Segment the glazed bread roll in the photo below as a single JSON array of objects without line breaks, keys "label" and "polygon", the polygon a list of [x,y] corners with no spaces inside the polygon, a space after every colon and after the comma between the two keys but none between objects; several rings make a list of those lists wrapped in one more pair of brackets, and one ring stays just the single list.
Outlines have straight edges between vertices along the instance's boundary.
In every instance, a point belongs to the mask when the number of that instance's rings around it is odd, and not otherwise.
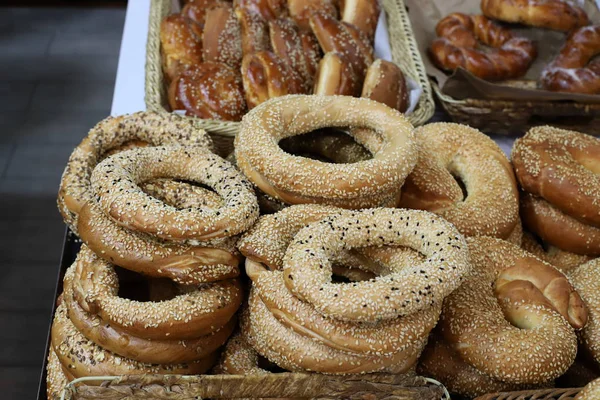
[{"label": "glazed bread roll", "polygon": [[404,75],[401,69],[395,63],[379,59],[368,67],[362,90],[361,96],[383,103],[401,112],[405,112],[409,105],[409,93]]},{"label": "glazed bread roll", "polygon": [[240,25],[235,15],[233,8],[230,3],[221,3],[214,6],[206,11],[206,20],[202,39],[203,53],[203,60],[206,62],[215,62],[227,64],[233,68],[239,68],[242,57],[242,46]]},{"label": "glazed bread roll", "polygon": [[380,11],[378,0],[340,0],[340,8],[341,20],[355,26],[363,32],[372,42],[374,39]]},{"label": "glazed bread roll", "polygon": [[174,14],[165,18],[161,23],[160,36],[162,51],[162,62],[163,68],[167,81],[170,82],[179,72],[184,67],[202,62],[202,44],[199,36],[193,26],[193,22],[182,15]]},{"label": "glazed bread roll", "polygon": [[315,80],[313,94],[320,95],[336,95],[357,96],[360,89],[358,78],[349,62],[346,61],[343,56],[333,52],[328,52],[320,61]]}]

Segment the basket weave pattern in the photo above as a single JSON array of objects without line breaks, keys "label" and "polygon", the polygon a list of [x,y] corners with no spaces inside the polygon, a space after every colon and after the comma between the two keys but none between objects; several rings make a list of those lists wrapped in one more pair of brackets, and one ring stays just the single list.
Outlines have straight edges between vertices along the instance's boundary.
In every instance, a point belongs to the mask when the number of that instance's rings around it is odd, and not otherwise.
[{"label": "basket weave pattern", "polygon": [[[431,118],[434,112],[435,106],[432,95],[432,91],[412,30],[403,0],[382,0],[382,7],[387,16],[392,56],[393,60],[407,76],[418,82],[423,91],[416,108],[408,117],[412,125],[421,125]],[[160,46],[160,26],[162,19],[171,13],[171,0],[152,0],[150,13],[146,60],[145,93],[145,102],[148,110],[160,112],[169,112],[168,100],[162,72]],[[195,118],[199,127],[209,132],[212,136],[218,149],[223,153],[226,148],[232,149],[231,144],[240,127],[240,123],[236,122],[212,120],[204,120]]]},{"label": "basket weave pattern", "polygon": [[535,390],[511,392],[489,394],[478,397],[474,400],[573,400],[581,390],[581,388],[571,388],[567,389],[551,389]]}]

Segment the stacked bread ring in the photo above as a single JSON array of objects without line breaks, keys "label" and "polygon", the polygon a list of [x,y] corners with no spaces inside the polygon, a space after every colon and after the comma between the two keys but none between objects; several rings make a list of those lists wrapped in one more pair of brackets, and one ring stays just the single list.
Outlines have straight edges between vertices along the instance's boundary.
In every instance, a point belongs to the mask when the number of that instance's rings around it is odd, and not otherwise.
[{"label": "stacked bread ring", "polygon": [[378,0],[362,0],[338,2],[327,0],[303,0],[273,1],[240,0],[232,3],[220,0],[194,0],[185,5],[180,14],[169,15],[162,21],[160,34],[163,68],[168,89],[168,99],[171,110],[184,110],[187,114],[206,119],[239,121],[246,111],[271,98],[292,94],[345,95],[370,98],[384,103],[403,112],[409,108],[408,86],[403,71],[393,62],[374,59],[373,42],[380,12]]},{"label": "stacked bread ring", "polygon": [[431,349],[425,353],[420,365],[422,373],[441,379],[453,392],[472,397],[499,390],[515,390],[526,385],[536,385],[547,384],[564,373],[574,361],[577,350],[576,331],[584,327],[588,319],[587,309],[579,295],[564,275],[555,268],[513,245],[497,239],[481,237],[468,239],[473,270],[468,280],[445,300],[438,331],[439,338],[431,344]]},{"label": "stacked bread ring", "polygon": [[576,132],[546,126],[533,128],[522,138],[516,141],[512,153],[512,160],[517,178],[524,192],[521,198],[521,214],[525,227],[542,240],[545,246],[550,246],[559,250],[538,251],[559,268],[568,269],[600,255],[600,167],[600,143],[596,138]]},{"label": "stacked bread ring", "polygon": [[[238,277],[240,256],[235,246],[237,236],[253,225],[258,215],[258,204],[250,183],[229,163],[210,152],[211,140],[206,134],[176,116],[161,116],[151,113],[139,113],[134,115],[108,119],[98,124],[75,150],[65,171],[59,195],[59,204],[67,223],[74,228],[84,243],[74,264],[66,273],[61,303],[56,313],[52,329],[52,372],[49,376],[49,392],[62,382],[88,376],[145,373],[190,374],[204,373],[212,367],[218,357],[218,350],[226,341],[237,325],[236,313],[243,300],[243,291]],[[139,292],[142,275],[150,280],[152,290],[140,301],[120,295],[125,287]],[[133,284],[122,277],[126,269],[135,277]]]},{"label": "stacked bread ring", "polygon": [[[243,367],[234,368],[235,350],[228,351],[222,361],[222,370],[249,373],[258,366],[248,346],[281,368],[292,371],[312,371],[331,374],[343,374],[385,371],[404,373],[414,366],[429,333],[437,321],[440,301],[459,284],[468,267],[463,239],[453,227],[433,214],[417,211],[386,209],[351,211],[323,205],[297,205],[264,217],[240,240],[239,248],[246,257],[246,272],[253,282],[248,307],[243,316],[239,353],[245,353]],[[333,274],[345,277],[355,283],[330,283]],[[383,246],[408,246],[414,249],[395,247],[379,248]]]}]

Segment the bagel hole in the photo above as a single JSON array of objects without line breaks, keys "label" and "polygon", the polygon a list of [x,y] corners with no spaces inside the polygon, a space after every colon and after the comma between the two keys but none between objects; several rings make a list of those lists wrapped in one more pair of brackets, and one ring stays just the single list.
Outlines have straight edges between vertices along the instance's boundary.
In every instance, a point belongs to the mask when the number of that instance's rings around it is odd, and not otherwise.
[{"label": "bagel hole", "polygon": [[341,164],[348,163],[353,163],[366,160],[373,157],[366,148],[355,141],[345,130],[336,128],[325,128],[310,132],[282,139],[279,143],[280,148],[285,152],[292,155],[311,159],[327,163]]},{"label": "bagel hole", "polygon": [[201,183],[183,180],[173,179],[174,182],[191,186],[196,188],[200,188],[210,192],[205,195],[204,193],[188,195],[184,193],[183,186],[174,190],[161,188],[160,185],[153,185],[153,182],[146,182],[141,185],[143,191],[150,196],[166,204],[179,210],[193,208],[213,208],[217,206],[215,201],[216,197],[209,195],[211,193],[218,196],[219,201],[222,201],[221,196],[210,187]]},{"label": "bagel hole", "polygon": [[457,174],[453,172],[450,173],[461,190],[463,195],[462,199],[463,201],[468,197],[468,193],[466,185],[461,177]]},{"label": "bagel hole", "polygon": [[281,373],[290,372],[280,367],[266,358],[260,355],[258,355],[258,367],[272,373]]},{"label": "bagel hole", "polygon": [[115,267],[116,272],[119,280],[119,287],[118,296],[125,299],[142,302],[153,302],[169,300],[175,297],[179,294],[179,289],[173,281],[165,278],[153,278],[145,277],[132,271],[121,268]]}]

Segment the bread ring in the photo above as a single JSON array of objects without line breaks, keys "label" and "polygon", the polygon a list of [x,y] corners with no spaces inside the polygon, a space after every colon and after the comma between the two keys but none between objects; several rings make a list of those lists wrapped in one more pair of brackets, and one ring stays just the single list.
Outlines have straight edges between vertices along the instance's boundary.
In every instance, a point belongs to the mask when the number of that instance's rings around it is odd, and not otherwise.
[{"label": "bread ring", "polygon": [[319,64],[314,83],[313,94],[329,96],[334,95],[356,96],[360,93],[360,89],[358,77],[350,63],[337,53],[329,52],[324,55]]},{"label": "bread ring", "polygon": [[[463,238],[452,225],[433,214],[421,211],[388,209],[373,209],[334,215],[301,230],[287,249],[283,269],[287,287],[299,298],[310,303],[322,314],[339,320],[373,322],[408,315],[432,306],[439,302],[459,285],[470,267],[466,245]],[[392,246],[407,246],[423,254],[427,259],[421,263],[371,281],[350,284],[331,284],[331,263],[328,258],[344,249],[381,245]]]},{"label": "bread ring", "polygon": [[47,389],[46,392],[48,400],[59,400],[64,389],[71,379],[68,378],[64,372],[59,360],[55,352],[51,346],[48,350],[48,354],[46,380]]},{"label": "bread ring", "polygon": [[242,64],[242,74],[247,106],[251,109],[271,98],[283,96],[289,94],[302,93],[303,89],[302,82],[298,74],[289,66],[279,59],[271,52],[267,51],[245,55]]},{"label": "bread ring", "polygon": [[308,93],[312,87],[320,56],[320,49],[317,41],[315,37],[311,32],[305,31],[300,31],[295,23],[290,18],[282,18],[269,22],[269,34],[271,47],[274,54],[297,73],[302,81],[304,87],[303,92]]},{"label": "bread ring", "polygon": [[[518,196],[518,189],[510,163],[500,148],[487,136],[475,129],[462,125],[450,123],[433,123],[417,129],[419,156],[415,168],[409,175],[402,189],[400,207],[427,210],[438,214],[456,226],[459,231],[466,236],[492,236],[507,239],[517,225],[519,217]],[[461,178],[465,188],[465,195],[454,176]]]},{"label": "bread ring", "polygon": [[260,375],[269,373],[269,371],[259,367],[259,355],[245,340],[239,332],[229,339],[222,354],[219,362],[215,368],[216,373],[232,375]]},{"label": "bread ring", "polygon": [[353,25],[360,29],[372,42],[374,39],[379,18],[380,10],[378,0],[341,0],[340,11],[342,21]]},{"label": "bread ring", "polygon": [[121,357],[103,349],[87,339],[75,327],[68,317],[66,305],[63,303],[57,307],[51,330],[51,344],[61,364],[76,378],[89,376],[124,375],[153,373],[157,374],[181,374],[185,375],[205,373],[217,361],[217,355],[214,353],[201,360],[184,364],[155,365],[142,363],[129,359]]},{"label": "bread ring", "polygon": [[279,366],[290,371],[310,371],[328,374],[349,374],[375,372],[388,369],[394,373],[402,373],[408,370],[415,364],[426,341],[421,338],[414,342],[408,343],[402,349],[391,355],[373,356],[342,352],[334,349],[298,334],[286,328],[270,313],[268,309],[256,294],[251,290],[249,300],[249,308],[242,318],[242,331],[247,342],[262,355]]},{"label": "bread ring", "polygon": [[193,65],[202,62],[202,43],[196,27],[191,20],[180,14],[173,14],[168,16],[161,22],[160,31],[160,37],[162,52],[162,64],[168,83],[185,67]]},{"label": "bread ring", "polygon": [[587,15],[583,9],[572,3],[560,0],[547,0],[541,1],[519,0],[481,0],[481,9],[484,15],[490,18],[506,22],[523,24],[536,27],[557,30],[566,32],[571,30],[588,24],[589,20]]},{"label": "bread ring", "polygon": [[[245,116],[241,129],[235,140],[235,155],[239,168],[257,186],[264,192],[287,203],[325,203],[341,206],[377,206],[387,198],[396,194],[416,161],[413,130],[411,125],[400,113],[374,101],[342,96],[291,96],[274,100],[253,110]],[[373,159],[341,166],[289,155],[278,148],[277,141],[324,127],[339,127],[356,126],[374,129],[370,136],[380,136],[386,144],[373,154]],[[369,149],[368,144],[359,142]]]},{"label": "bread ring", "polygon": [[240,25],[233,10],[231,3],[225,1],[218,3],[206,11],[205,24],[202,39],[203,61],[220,63],[228,65],[234,69],[238,69],[242,61],[242,43]]},{"label": "bread ring", "polygon": [[69,318],[75,327],[89,340],[109,351],[120,356],[141,362],[153,364],[172,364],[196,361],[209,356],[216,351],[227,341],[237,324],[234,317],[221,328],[214,332],[194,339],[182,340],[152,340],[136,337],[105,323],[99,316],[90,314],[83,310],[74,298],[71,280],[75,271],[72,267],[66,272],[64,284],[64,300],[67,306]]},{"label": "bread ring", "polygon": [[542,260],[554,266],[565,274],[569,272],[580,265],[592,260],[589,256],[584,256],[562,250],[554,246],[546,244],[542,245],[531,233],[525,232],[523,236],[522,248]]},{"label": "bread ring", "polygon": [[379,59],[372,63],[367,70],[362,89],[361,96],[383,103],[392,108],[396,109],[401,112],[405,112],[410,104],[409,93],[404,75],[401,69],[395,63]]},{"label": "bread ring", "polygon": [[361,86],[367,69],[373,61],[373,47],[368,37],[355,26],[347,23],[338,21],[334,16],[326,14],[322,12],[315,12],[310,15],[310,25],[324,53],[334,52],[343,56],[352,66],[358,78],[359,84]]},{"label": "bread ring", "polygon": [[[395,353],[407,343],[412,343],[420,339],[426,338],[437,322],[440,311],[440,305],[435,305],[425,310],[403,317],[392,320],[383,321],[373,325],[368,324],[360,325],[333,320],[318,313],[311,305],[300,300],[292,295],[286,287],[281,271],[267,271],[261,264],[246,259],[246,270],[252,269],[253,288],[255,295],[259,296],[269,311],[283,325],[301,335],[314,340],[336,350],[355,354],[386,355]],[[391,271],[399,271],[403,266],[397,266]]]},{"label": "bread ring", "polygon": [[514,384],[539,384],[550,381],[563,374],[574,361],[577,350],[577,341],[575,333],[566,318],[573,321],[574,326],[581,327],[587,319],[587,312],[579,296],[570,285],[566,277],[554,268],[515,246],[498,239],[483,237],[467,239],[474,270],[462,286],[445,299],[439,326],[444,338],[458,353],[463,360],[491,378]]},{"label": "bread ring", "polygon": [[593,381],[584,387],[583,390],[578,393],[574,400],[592,400],[600,398],[600,378]]},{"label": "bread ring", "polygon": [[311,29],[310,19],[314,13],[318,12],[337,20],[338,13],[333,0],[287,0],[287,5],[290,15],[300,28],[307,31]]},{"label": "bread ring", "polygon": [[600,259],[596,259],[583,264],[574,270],[569,274],[572,284],[581,296],[587,307],[589,312],[589,317],[587,326],[582,330],[579,337],[586,354],[590,356],[598,363],[600,363],[600,281],[599,277],[600,271]]},{"label": "bread ring", "polygon": [[[537,55],[537,51],[533,42],[528,39],[514,36],[509,30],[480,15],[472,16],[460,13],[452,13],[438,22],[436,29],[437,37],[432,43],[429,53],[434,64],[442,70],[453,71],[460,67],[464,68],[477,77],[488,80],[503,80],[517,78],[524,75]],[[478,40],[493,50],[487,52],[477,49]]]},{"label": "bread ring", "polygon": [[525,192],[521,199],[521,212],[524,222],[528,229],[536,234],[547,243],[559,247],[565,251],[582,255],[595,256],[600,256],[600,229],[590,225],[586,225],[571,217],[563,213],[545,200]]},{"label": "bread ring", "polygon": [[246,110],[241,77],[238,72],[224,64],[209,62],[192,65],[173,78],[168,90],[169,105],[172,110],[185,110],[187,115],[192,115],[204,119],[210,119],[240,121]]},{"label": "bread ring", "polygon": [[600,62],[596,60],[591,61],[596,55],[600,54],[600,25],[594,25],[577,29],[570,34],[556,59],[549,63],[542,72],[540,79],[540,84],[544,89],[554,91],[596,94],[600,92]]},{"label": "bread ring", "polygon": [[190,287],[190,291],[168,301],[156,302],[140,302],[118,297],[119,281],[113,266],[98,257],[83,245],[75,263],[76,270],[73,283],[74,296],[82,308],[87,312],[99,315],[103,321],[110,323],[113,327],[137,337],[146,339],[175,340],[194,339],[215,331],[226,324],[234,315],[242,302],[242,291],[240,283],[235,279],[209,284],[199,287]]},{"label": "bread ring", "polygon": [[565,213],[583,222],[600,227],[600,140],[589,135],[547,126],[531,128],[525,136],[515,141],[512,152],[512,159],[517,177],[524,190],[535,195],[543,198]]},{"label": "bread ring", "polygon": [[[154,147],[128,151],[109,157],[96,166],[92,174],[92,187],[99,199],[99,204],[106,214],[113,218],[124,227],[168,239],[192,239],[203,240],[231,236],[244,231],[252,225],[258,216],[258,207],[256,198],[249,183],[231,164],[207,150],[199,147]],[[142,191],[138,184],[154,179],[166,177],[191,181],[207,185],[215,190],[224,200],[224,205],[216,209],[190,209],[180,210],[156,200]]]},{"label": "bread ring", "polygon": [[74,150],[70,157],[62,177],[58,197],[58,207],[66,223],[73,232],[77,233],[77,216],[80,210],[93,196],[91,190],[90,182],[92,171],[100,161],[104,154],[131,141],[140,141],[155,145],[170,145],[199,146],[212,148],[212,141],[206,132],[197,128],[192,121],[173,114],[159,114],[152,112],[142,112],[134,114],[108,118],[98,123]]}]

